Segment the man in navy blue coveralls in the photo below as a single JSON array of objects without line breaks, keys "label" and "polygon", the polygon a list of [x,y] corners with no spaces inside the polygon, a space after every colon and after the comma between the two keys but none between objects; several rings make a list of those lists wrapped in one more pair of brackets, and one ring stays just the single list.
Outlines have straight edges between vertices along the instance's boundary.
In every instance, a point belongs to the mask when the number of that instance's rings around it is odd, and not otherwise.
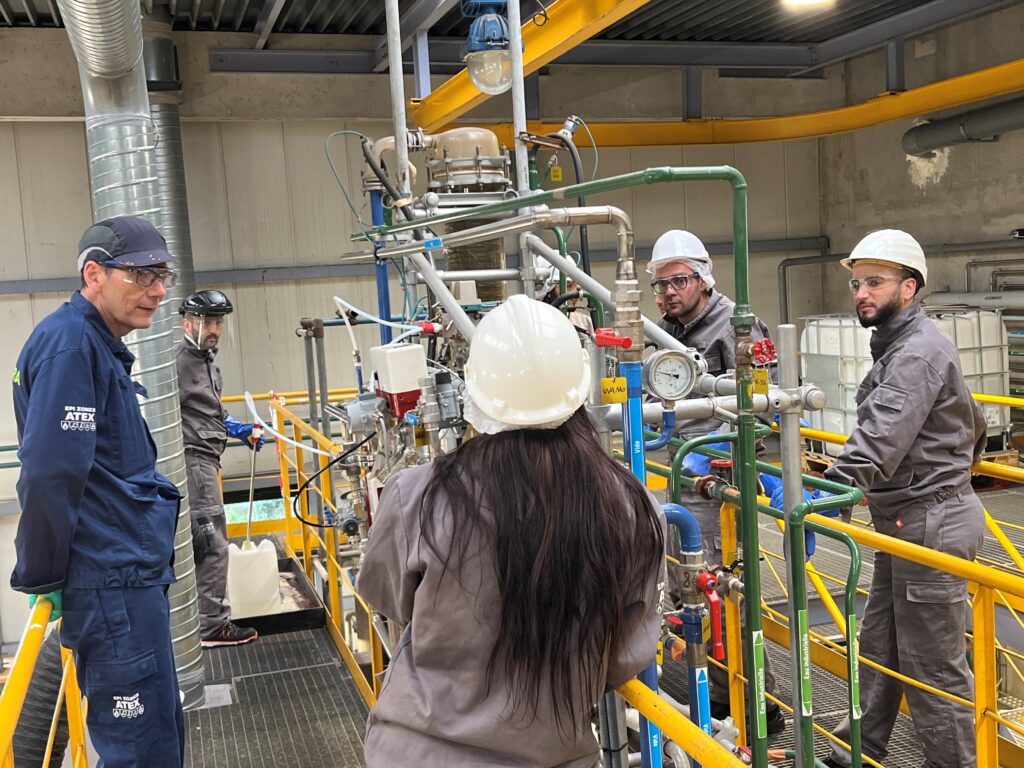
[{"label": "man in navy blue coveralls", "polygon": [[167,587],[173,580],[173,545],[180,500],[176,486],[155,470],[156,449],[140,410],[138,397],[147,395],[129,376],[135,358],[120,339],[135,329],[150,327],[153,315],[175,278],[164,237],[145,219],[121,217],[90,226],[80,241],[78,263],[83,287],[35,328],[19,357],[14,377],[14,401],[22,468],[17,487],[22,512],[16,539],[17,562],[11,580],[12,588],[34,596],[47,595],[62,614],[61,643],[74,651],[79,683],[89,702],[87,723],[91,740],[105,767],[179,768],[183,763],[184,728],[169,627]]}]

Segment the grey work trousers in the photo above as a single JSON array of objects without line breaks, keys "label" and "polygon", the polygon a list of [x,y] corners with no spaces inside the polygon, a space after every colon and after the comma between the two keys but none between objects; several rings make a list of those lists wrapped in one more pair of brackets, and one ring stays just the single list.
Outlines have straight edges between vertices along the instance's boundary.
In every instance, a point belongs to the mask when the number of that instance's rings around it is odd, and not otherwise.
[{"label": "grey work trousers", "polygon": [[213,542],[208,553],[201,563],[196,563],[196,582],[199,601],[200,623],[200,636],[206,638],[229,622],[230,616],[230,605],[226,595],[228,560],[228,542],[226,534],[226,522],[222,496],[218,480],[219,462],[213,457],[186,450],[185,457],[191,516],[195,519],[206,518],[212,523],[214,530]]},{"label": "grey work trousers", "polygon": [[[973,675],[966,658],[967,583],[961,578],[877,551],[874,558],[874,573],[860,633],[860,656],[935,688],[974,701]],[[883,761],[904,693],[929,768],[973,768],[977,767],[973,710],[909,685],[864,664],[860,666],[863,754]],[[875,518],[876,529],[893,537],[973,561],[984,537],[984,506],[969,488],[897,525],[895,521]],[[842,764],[850,764],[850,753],[834,745],[833,759]],[[849,720],[843,720],[834,735],[849,742]]]}]

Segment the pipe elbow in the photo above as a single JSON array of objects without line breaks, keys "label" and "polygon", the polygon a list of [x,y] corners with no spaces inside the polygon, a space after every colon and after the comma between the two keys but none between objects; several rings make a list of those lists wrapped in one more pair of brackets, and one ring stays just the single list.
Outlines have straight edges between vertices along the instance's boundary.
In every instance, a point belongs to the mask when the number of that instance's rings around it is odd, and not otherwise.
[{"label": "pipe elbow", "polygon": [[703,547],[703,540],[698,521],[691,511],[682,505],[671,503],[666,503],[662,506],[667,522],[678,529],[681,540],[681,546],[684,551],[690,553],[702,553]]}]

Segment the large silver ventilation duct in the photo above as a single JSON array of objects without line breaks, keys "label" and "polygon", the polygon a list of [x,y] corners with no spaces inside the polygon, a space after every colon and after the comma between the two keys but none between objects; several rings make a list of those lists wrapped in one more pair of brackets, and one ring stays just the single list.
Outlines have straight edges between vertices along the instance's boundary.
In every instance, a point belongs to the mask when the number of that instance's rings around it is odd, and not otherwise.
[{"label": "large silver ventilation duct", "polygon": [[[137,0],[57,0],[79,66],[86,120],[86,136],[95,221],[119,215],[143,216],[163,230],[155,151],[157,136],[150,114],[144,66],[140,8]],[[182,437],[176,371],[173,348],[179,336],[176,310],[181,295],[178,289],[171,291],[154,316],[151,328],[131,333],[125,340],[138,359],[135,374],[150,394],[142,409],[158,449],[157,469],[174,482],[184,495],[175,541],[175,571],[178,581],[170,590],[172,635],[176,670],[187,707],[200,706],[204,700],[203,673]]]},{"label": "large silver ventilation duct", "polygon": [[902,147],[908,155],[921,156],[939,148],[965,143],[992,140],[1008,132],[1024,128],[1024,98],[1019,98],[950,117],[916,126],[905,133],[902,138]]}]

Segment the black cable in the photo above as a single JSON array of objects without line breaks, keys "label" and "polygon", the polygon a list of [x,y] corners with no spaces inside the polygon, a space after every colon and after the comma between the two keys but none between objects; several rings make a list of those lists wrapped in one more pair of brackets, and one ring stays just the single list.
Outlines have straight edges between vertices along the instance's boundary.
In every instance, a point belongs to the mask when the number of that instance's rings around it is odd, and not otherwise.
[{"label": "black cable", "polygon": [[[548,137],[558,141],[568,150],[572,160],[576,185],[584,182],[581,158],[577,148],[572,139],[558,133],[548,134]],[[588,231],[586,225],[580,225],[580,249],[581,261],[580,265],[586,274],[591,275],[591,269]],[[582,207],[587,205],[587,196],[578,196],[578,203]]]},{"label": "black cable", "polygon": [[560,295],[551,302],[550,302],[552,306],[559,308],[568,301],[581,298],[581,290],[572,290],[574,291],[569,291]]},{"label": "black cable", "polygon": [[298,512],[298,504],[302,495],[311,484],[314,481],[324,472],[354,453],[371,439],[375,437],[377,433],[374,431],[355,445],[332,459],[312,475],[306,479],[293,496],[293,515],[303,524],[310,527],[325,529],[333,526],[329,526],[307,520]]}]

